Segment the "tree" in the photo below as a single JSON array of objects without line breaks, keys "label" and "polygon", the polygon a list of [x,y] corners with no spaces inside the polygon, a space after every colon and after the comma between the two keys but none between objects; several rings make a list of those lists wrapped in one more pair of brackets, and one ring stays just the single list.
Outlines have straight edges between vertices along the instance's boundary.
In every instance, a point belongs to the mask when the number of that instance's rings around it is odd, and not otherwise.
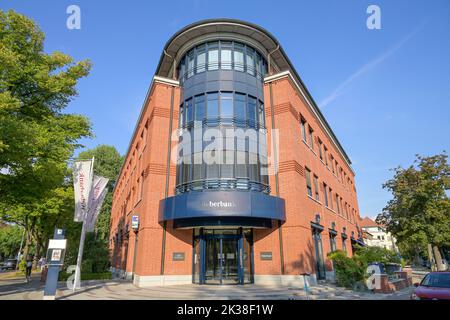
[{"label": "tree", "polygon": [[112,192],[122,164],[123,158],[116,149],[115,147],[106,145],[100,145],[95,148],[80,153],[78,157],[82,159],[89,159],[95,156],[94,169],[94,174],[105,177],[109,179],[108,186],[108,193],[106,196],[95,228],[97,236],[102,240],[109,240],[110,215],[112,204]]},{"label": "tree", "polygon": [[385,224],[388,230],[396,237],[399,244],[404,247],[416,246],[421,248],[432,247],[428,251],[432,261],[437,264],[438,271],[443,269],[440,248],[450,246],[450,201],[446,192],[450,189],[450,167],[447,161],[448,155],[445,153],[429,157],[418,156],[413,165],[405,169],[399,167],[395,169],[394,177],[385,183],[382,187],[392,192],[393,197],[377,218],[377,222]]},{"label": "tree", "polygon": [[52,215],[48,209],[60,207],[59,202],[67,200],[67,193],[63,189],[67,187],[67,161],[80,145],[76,142],[81,138],[91,136],[91,125],[88,119],[82,115],[64,113],[64,109],[77,94],[76,86],[79,79],[88,75],[91,66],[89,61],[74,62],[71,57],[59,52],[48,54],[44,52],[44,34],[32,20],[11,10],[7,12],[0,10],[0,195],[0,219],[19,224],[26,229],[26,237],[24,254],[26,254],[34,236],[38,246],[42,244],[39,238],[44,228],[53,225],[48,222]]},{"label": "tree", "polygon": [[[81,152],[78,156],[79,159],[90,159],[95,156],[94,167],[94,172],[96,175],[103,176],[109,179],[108,186],[109,190],[106,196],[96,224],[94,234],[90,233],[87,234],[84,250],[82,268],[83,273],[97,273],[106,271],[109,265],[109,245],[108,247],[110,224],[110,216],[112,201],[112,191],[122,164],[123,158],[118,152],[115,147],[106,145],[100,145],[95,148]],[[66,265],[72,265],[76,263],[79,242],[81,230],[81,223],[73,223],[67,228],[66,233],[68,240],[68,247],[66,255]]]},{"label": "tree", "polygon": [[21,238],[22,240],[23,229],[15,225],[6,225],[4,226],[0,226],[0,259],[10,258],[14,258],[17,254],[20,248]]}]

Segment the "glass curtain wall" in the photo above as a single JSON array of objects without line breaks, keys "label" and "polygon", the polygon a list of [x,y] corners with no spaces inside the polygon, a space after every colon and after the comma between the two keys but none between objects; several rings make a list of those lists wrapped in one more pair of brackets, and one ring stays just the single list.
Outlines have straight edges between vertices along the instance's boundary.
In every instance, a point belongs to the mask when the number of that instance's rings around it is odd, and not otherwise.
[{"label": "glass curtain wall", "polygon": [[233,70],[247,73],[261,80],[267,72],[267,63],[261,54],[251,47],[241,43],[233,41],[216,41],[206,43],[198,46],[192,49],[181,59],[178,70],[179,78],[180,82],[182,83],[194,75],[207,71],[221,70]]}]

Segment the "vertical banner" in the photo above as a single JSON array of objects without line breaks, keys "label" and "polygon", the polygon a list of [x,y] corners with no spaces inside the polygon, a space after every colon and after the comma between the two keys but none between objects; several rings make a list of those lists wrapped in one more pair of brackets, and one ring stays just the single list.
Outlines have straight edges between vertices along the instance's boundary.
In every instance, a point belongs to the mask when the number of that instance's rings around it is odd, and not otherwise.
[{"label": "vertical banner", "polygon": [[101,209],[104,200],[108,190],[106,186],[109,180],[103,177],[94,176],[94,180],[89,199],[89,206],[88,213],[86,219],[86,232],[90,232],[94,231],[94,227]]},{"label": "vertical banner", "polygon": [[85,161],[76,161],[74,164],[74,174],[73,172],[74,186],[75,209],[74,220],[76,222],[82,222],[86,216],[88,210],[90,189],[92,184],[93,164],[93,160],[89,160]]}]

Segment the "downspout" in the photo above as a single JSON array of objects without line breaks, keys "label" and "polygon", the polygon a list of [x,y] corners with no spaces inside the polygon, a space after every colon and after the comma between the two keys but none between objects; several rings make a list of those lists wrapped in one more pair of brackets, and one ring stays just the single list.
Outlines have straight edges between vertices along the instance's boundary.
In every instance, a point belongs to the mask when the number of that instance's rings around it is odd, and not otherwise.
[{"label": "downspout", "polygon": [[281,45],[277,44],[277,47],[273,50],[269,52],[267,57],[268,63],[268,71],[269,75],[272,75],[273,74],[271,70],[271,55],[278,50],[279,50],[280,46]]},{"label": "downspout", "polygon": [[[271,116],[271,121],[272,131],[271,135],[273,140],[273,144],[274,160],[277,165],[278,163],[278,158],[277,151],[278,146],[275,145],[275,139],[273,135],[273,130],[275,130],[274,106],[273,101],[273,95],[272,82],[270,82],[269,85],[270,102]],[[285,275],[284,260],[283,237],[282,234],[282,224],[280,220],[278,223],[279,249],[280,247],[280,267],[281,275]],[[280,196],[279,185],[279,180],[278,171],[275,174],[275,190],[277,198]]]},{"label": "downspout", "polygon": [[[171,138],[173,117],[174,101],[174,93],[175,87],[171,85],[171,91],[170,114],[169,123],[168,142],[167,161],[165,192],[164,198],[168,198],[169,186],[170,173],[171,143]],[[160,274],[164,276],[165,261],[166,241],[167,225],[167,221],[163,221],[163,235],[162,244],[161,261],[161,265]],[[164,49],[164,54],[173,59],[173,72],[172,77],[175,81],[176,77],[176,60],[171,56]]]}]

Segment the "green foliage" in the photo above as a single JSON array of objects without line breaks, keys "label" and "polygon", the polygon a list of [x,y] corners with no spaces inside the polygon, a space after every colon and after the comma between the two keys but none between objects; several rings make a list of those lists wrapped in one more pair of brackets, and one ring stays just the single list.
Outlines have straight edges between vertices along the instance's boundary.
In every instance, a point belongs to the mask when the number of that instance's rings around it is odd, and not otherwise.
[{"label": "green foliage", "polygon": [[78,157],[84,159],[89,159],[95,156],[94,171],[96,175],[104,176],[109,179],[108,187],[109,191],[105,198],[98,220],[96,226],[96,231],[98,238],[108,242],[110,223],[110,215],[112,204],[112,192],[124,158],[118,152],[115,147],[106,145],[100,145],[93,149],[90,149],[80,153]]},{"label": "green foliage", "polygon": [[394,252],[390,250],[380,247],[372,247],[367,246],[363,247],[358,247],[358,250],[354,253],[353,259],[366,269],[369,264],[376,262],[385,264],[388,263],[396,263],[400,264],[401,262],[400,257]]},{"label": "green foliage", "polygon": [[48,54],[44,50],[44,34],[32,20],[11,10],[7,12],[0,10],[0,169],[0,220],[11,222],[24,226],[27,232],[26,251],[34,241],[37,255],[57,224],[64,225],[72,214],[73,200],[70,188],[70,172],[67,167],[67,161],[80,145],[76,142],[81,138],[91,137],[91,125],[88,119],[82,115],[64,113],[64,110],[77,94],[76,86],[79,79],[88,75],[91,66],[89,61],[74,62],[70,56],[57,52]]},{"label": "green foliage", "polygon": [[366,279],[367,275],[366,271],[369,264],[376,262],[385,264],[390,263],[401,263],[399,256],[394,252],[384,248],[367,246],[363,247],[358,246],[358,248],[351,258],[343,251],[339,250],[329,253],[328,256],[333,262],[334,269],[336,273],[336,281],[338,285],[349,288],[354,288],[356,284],[361,283]]},{"label": "green foliage", "polygon": [[[94,169],[94,174],[106,177],[110,180],[108,184],[109,191],[106,196],[96,225],[94,233],[88,233],[86,237],[82,266],[82,272],[91,273],[100,273],[108,270],[110,265],[108,241],[109,241],[109,225],[112,200],[112,190],[121,166],[123,159],[118,152],[113,146],[104,145],[100,145],[95,148],[79,153],[78,158],[83,159],[89,159],[95,156]],[[67,266],[76,264],[81,228],[81,223],[76,223],[71,225],[66,231],[66,235],[68,239],[68,246],[65,264]]]},{"label": "green foliage", "polygon": [[365,274],[365,268],[354,259],[348,257],[344,251],[338,250],[328,254],[328,256],[333,262],[336,277],[336,281],[338,285],[348,288],[353,288],[355,284],[359,282],[364,280]]},{"label": "green foliage", "polygon": [[0,225],[0,258],[15,258],[20,248],[21,238],[22,240],[23,229],[15,225],[7,225],[3,227]]},{"label": "green foliage", "polygon": [[450,190],[450,167],[447,161],[447,153],[437,155],[429,157],[418,156],[413,165],[405,169],[399,167],[394,170],[394,177],[385,183],[383,187],[391,192],[393,197],[377,218],[377,222],[386,225],[388,231],[392,233],[397,239],[400,249],[407,249],[401,253],[417,256],[425,251],[428,243],[441,247],[450,246],[450,201],[446,191]]}]

